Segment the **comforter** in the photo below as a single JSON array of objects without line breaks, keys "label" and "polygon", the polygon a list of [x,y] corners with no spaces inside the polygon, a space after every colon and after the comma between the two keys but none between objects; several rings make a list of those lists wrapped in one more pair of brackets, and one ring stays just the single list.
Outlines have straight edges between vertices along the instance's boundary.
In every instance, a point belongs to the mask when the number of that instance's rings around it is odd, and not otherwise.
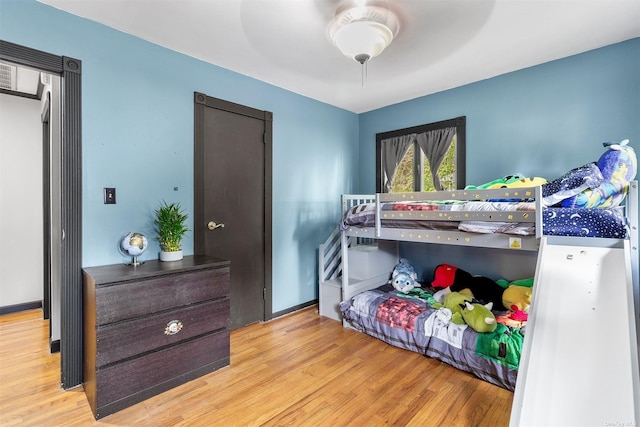
[{"label": "comforter", "polygon": [[[430,290],[415,288],[406,294],[395,290],[392,286],[387,284],[375,289],[363,292],[340,304],[343,317],[356,329],[392,345],[432,357],[472,374],[484,380],[510,390],[514,391],[523,340],[523,334],[521,329],[499,324],[497,329],[491,333],[478,333],[466,325],[458,325],[448,321],[447,310],[432,308],[435,301]],[[497,317],[503,313],[496,312]]]}]

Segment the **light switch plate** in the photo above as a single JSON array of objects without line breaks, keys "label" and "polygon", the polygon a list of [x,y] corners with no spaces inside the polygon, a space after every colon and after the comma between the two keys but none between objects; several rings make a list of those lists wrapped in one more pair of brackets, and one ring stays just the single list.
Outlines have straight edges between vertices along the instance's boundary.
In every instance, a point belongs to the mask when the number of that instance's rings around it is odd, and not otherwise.
[{"label": "light switch plate", "polygon": [[116,204],[116,189],[114,188],[104,188],[104,204]]}]

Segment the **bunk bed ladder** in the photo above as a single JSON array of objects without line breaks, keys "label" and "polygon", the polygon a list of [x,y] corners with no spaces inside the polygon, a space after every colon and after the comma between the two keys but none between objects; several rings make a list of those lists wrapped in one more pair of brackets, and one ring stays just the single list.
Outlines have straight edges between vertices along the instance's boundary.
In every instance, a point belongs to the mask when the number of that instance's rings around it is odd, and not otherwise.
[{"label": "bunk bed ladder", "polygon": [[342,270],[341,239],[341,232],[337,226],[326,240],[326,241],[319,246],[319,282],[320,284],[338,279],[341,275]]},{"label": "bunk bed ladder", "polygon": [[[342,276],[343,272],[342,253],[342,233],[337,226],[326,241],[319,246],[319,264],[318,268],[319,276],[319,313],[324,316],[332,318],[336,320],[341,320],[338,314],[338,309],[335,303],[342,300]],[[347,240],[347,247],[351,247],[357,240],[350,237]]]},{"label": "bunk bed ladder", "polygon": [[[319,249],[318,262],[319,308],[320,314],[329,317],[340,320],[336,310],[335,301],[341,301],[342,297],[342,275],[343,271],[342,254],[342,234],[338,226],[336,227],[324,243],[320,244]],[[354,195],[346,194],[342,196],[342,212],[355,206],[360,204],[373,202],[376,200],[370,195]],[[347,248],[356,245],[372,244],[373,239],[347,237]]]}]

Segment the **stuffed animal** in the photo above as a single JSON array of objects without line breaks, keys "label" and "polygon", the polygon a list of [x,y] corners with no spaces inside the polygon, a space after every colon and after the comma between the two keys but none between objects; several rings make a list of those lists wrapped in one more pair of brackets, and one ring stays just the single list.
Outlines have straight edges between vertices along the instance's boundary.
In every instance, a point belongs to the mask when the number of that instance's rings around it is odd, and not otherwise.
[{"label": "stuffed animal", "polygon": [[391,279],[392,284],[395,289],[401,292],[406,293],[413,289],[413,288],[422,286],[417,281],[417,275],[413,266],[406,259],[402,258],[398,264],[394,268]]},{"label": "stuffed animal", "polygon": [[458,270],[458,268],[452,265],[446,264],[440,264],[435,268],[433,280],[431,284],[434,288],[447,288],[454,283],[456,274]]},{"label": "stuffed animal", "polygon": [[490,187],[488,188],[516,188],[531,187],[535,187],[540,186],[547,183],[547,179],[540,177],[528,177],[524,178],[498,186]]},{"label": "stuffed animal", "polygon": [[528,318],[528,314],[521,311],[510,311],[503,315],[496,316],[496,321],[499,323],[512,328],[516,328],[520,329],[524,327]]},{"label": "stuffed animal", "polygon": [[497,179],[477,186],[471,185],[466,186],[465,189],[469,190],[478,189],[501,188],[502,185],[506,185],[517,181],[524,178],[524,176],[517,173],[512,175],[508,175],[502,178]]},{"label": "stuffed animal", "polygon": [[531,301],[532,292],[532,288],[530,287],[514,285],[509,285],[504,291],[502,297],[502,302],[504,306],[514,311],[516,311],[514,307],[518,310],[524,312],[528,312]]},{"label": "stuffed animal", "polygon": [[477,186],[469,185],[465,187],[466,190],[481,189],[490,189],[511,188],[534,187],[547,183],[547,179],[540,177],[526,177],[521,174],[513,174]]},{"label": "stuffed animal", "polygon": [[467,325],[479,333],[493,332],[497,327],[497,322],[495,316],[491,311],[492,303],[484,304],[466,302],[462,311],[462,317]]},{"label": "stuffed animal", "polygon": [[459,292],[468,289],[471,295],[477,300],[485,304],[492,301],[494,309],[503,311],[508,309],[503,304],[502,299],[504,288],[494,281],[489,278],[482,276],[473,276],[469,273],[463,270],[448,264],[442,264],[437,266],[434,272],[434,279],[431,284],[435,288],[445,288],[449,287],[451,292]]},{"label": "stuffed animal", "polygon": [[524,278],[526,279],[521,279],[515,280],[510,282],[504,279],[499,279],[495,281],[504,288],[506,289],[508,287],[512,285],[522,286],[527,287],[532,287],[534,282],[534,278]]},{"label": "stuffed animal", "polygon": [[593,208],[599,208],[614,207],[619,205],[627,194],[629,183],[636,176],[637,170],[637,159],[634,151],[632,147],[628,146],[629,139],[616,143],[607,142],[602,145],[609,148],[600,158],[596,164],[600,171],[604,180],[598,187],[591,189],[586,189],[580,193],[572,197],[565,199],[561,202],[562,207]]},{"label": "stuffed animal", "polygon": [[458,292],[451,292],[444,298],[443,305],[444,307],[449,309],[452,313],[451,322],[458,324],[466,324],[462,316],[462,308],[466,302],[472,301],[472,297]]},{"label": "stuffed animal", "polygon": [[432,304],[433,308],[445,310],[451,313],[449,321],[455,324],[461,325],[465,324],[480,333],[489,332],[493,332],[497,325],[495,316],[491,311],[492,303],[483,305],[474,300],[472,296],[461,292],[451,292],[448,287],[439,292],[444,296],[443,301]]}]

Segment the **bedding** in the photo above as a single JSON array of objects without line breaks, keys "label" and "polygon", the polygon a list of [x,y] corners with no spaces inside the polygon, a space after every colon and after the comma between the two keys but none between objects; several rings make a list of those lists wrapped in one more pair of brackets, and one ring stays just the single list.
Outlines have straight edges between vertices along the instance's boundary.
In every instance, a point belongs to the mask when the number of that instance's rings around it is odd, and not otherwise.
[{"label": "bedding", "polygon": [[[402,215],[402,211],[436,211],[444,213],[453,211],[457,212],[473,210],[478,211],[535,211],[535,202],[485,202],[469,201],[452,201],[398,202],[383,203],[381,207],[382,215],[381,223],[383,227],[443,230],[455,230],[459,228],[460,221],[421,219],[410,220]],[[371,227],[375,226],[376,204],[374,202],[357,205],[346,211],[340,224],[341,230],[347,230],[350,226]],[[505,224],[495,222],[497,229]],[[463,221],[471,224],[475,221]]]},{"label": "bedding", "polygon": [[[605,143],[607,150],[598,161],[575,168],[556,179],[541,185],[543,234],[548,235],[614,238],[626,238],[628,229],[623,210],[619,206],[627,192],[629,183],[636,175],[637,163],[634,151],[626,140],[618,144]],[[529,200],[508,200],[391,202],[381,204],[381,228],[445,230],[456,230],[481,234],[496,233],[523,236],[535,235],[535,220],[533,214],[530,222],[519,222],[475,221],[471,220],[453,221],[447,219],[446,212],[535,211],[535,203]],[[344,213],[340,226],[341,230],[347,230],[351,227],[376,227],[376,203],[369,203],[353,207]],[[443,212],[441,217],[425,219],[418,215],[402,215],[406,211],[416,212],[425,211]]]},{"label": "bedding", "polygon": [[[518,211],[534,209],[535,204],[530,202],[459,202],[448,204],[436,204],[430,202],[384,203],[381,208],[383,213],[382,227],[414,229],[447,230],[457,230],[476,233],[499,233],[523,236],[535,235],[535,222],[500,222],[432,220],[416,219],[412,220],[391,218],[386,217],[385,212],[407,210],[454,211],[473,210]],[[595,209],[550,207],[543,210],[543,234],[548,235],[615,238],[626,238],[628,230],[622,207]],[[351,227],[375,227],[376,203],[369,203],[355,206],[344,213],[340,226],[340,230],[347,230]]]},{"label": "bedding", "polygon": [[[500,323],[494,332],[486,333],[478,333],[466,325],[459,325],[451,322],[451,311],[432,307],[436,302],[431,291],[424,288],[415,288],[407,293],[398,292],[389,283],[377,288],[363,292],[340,304],[340,309],[345,320],[356,329],[392,345],[435,358],[491,383],[513,391],[515,386],[523,339],[522,330]],[[504,312],[493,312],[499,317]]]}]

